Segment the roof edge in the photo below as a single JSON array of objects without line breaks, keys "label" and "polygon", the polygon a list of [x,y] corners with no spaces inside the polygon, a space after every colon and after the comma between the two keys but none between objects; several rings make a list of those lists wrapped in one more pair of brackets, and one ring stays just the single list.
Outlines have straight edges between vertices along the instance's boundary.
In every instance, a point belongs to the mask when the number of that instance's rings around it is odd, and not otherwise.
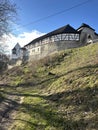
[{"label": "roof edge", "polygon": [[91,29],[91,30],[95,31],[95,29],[94,29],[90,26],[88,24],[82,23],[81,25],[77,30],[77,32],[80,28],[82,31],[82,28],[86,27]]},{"label": "roof edge", "polygon": [[[69,27],[69,29],[70,29],[68,33],[80,33],[75,29],[69,24],[66,25],[55,30],[48,33],[37,38],[33,40],[29,43],[24,46],[25,47],[31,44],[33,43],[31,42],[37,42],[35,41],[40,40],[48,37],[51,36],[64,33],[64,31],[67,31]],[[72,30],[72,31],[71,32],[71,30]]]}]

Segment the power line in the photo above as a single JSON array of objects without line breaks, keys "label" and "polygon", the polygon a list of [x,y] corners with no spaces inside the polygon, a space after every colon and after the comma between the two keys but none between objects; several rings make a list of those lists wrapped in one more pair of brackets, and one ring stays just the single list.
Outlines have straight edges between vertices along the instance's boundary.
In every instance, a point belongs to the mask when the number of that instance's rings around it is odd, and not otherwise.
[{"label": "power line", "polygon": [[[28,26],[32,24],[34,24],[49,18],[52,17],[53,17],[60,14],[64,13],[73,9],[79,7],[88,3],[92,1],[93,0],[88,0],[86,1],[85,1],[81,3],[75,5],[71,7],[61,11],[55,13],[41,18],[37,20],[31,22],[27,24],[20,26],[22,27],[17,27],[18,29],[24,27]],[[13,31],[15,30],[17,29],[13,29]]]}]

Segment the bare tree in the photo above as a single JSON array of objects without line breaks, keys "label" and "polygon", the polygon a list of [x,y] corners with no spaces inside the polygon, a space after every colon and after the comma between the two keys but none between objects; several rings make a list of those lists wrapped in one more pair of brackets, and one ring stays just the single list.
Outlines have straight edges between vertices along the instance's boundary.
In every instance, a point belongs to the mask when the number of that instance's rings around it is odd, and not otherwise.
[{"label": "bare tree", "polygon": [[0,44],[0,53],[8,55],[7,54],[9,53],[8,46],[8,45],[1,43]]},{"label": "bare tree", "polygon": [[0,70],[2,70],[6,68],[8,63],[8,59],[6,53],[7,47],[5,43],[6,38],[5,40],[4,35],[8,34],[11,30],[11,25],[14,20],[15,22],[17,12],[16,14],[16,6],[15,4],[10,1],[12,0],[0,0]]},{"label": "bare tree", "polygon": [[8,34],[11,30],[11,25],[10,27],[12,20],[13,22],[16,14],[16,6],[13,2],[12,4],[10,0],[0,0],[0,40],[1,38],[4,34]]}]

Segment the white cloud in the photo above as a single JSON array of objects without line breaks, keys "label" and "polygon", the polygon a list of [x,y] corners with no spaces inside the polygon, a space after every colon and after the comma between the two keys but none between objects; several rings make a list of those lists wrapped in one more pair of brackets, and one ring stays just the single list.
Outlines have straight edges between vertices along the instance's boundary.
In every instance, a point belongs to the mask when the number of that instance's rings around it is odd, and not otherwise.
[{"label": "white cloud", "polygon": [[46,33],[42,33],[36,30],[32,30],[31,32],[24,32],[18,35],[19,36],[12,35],[14,34],[4,35],[4,37],[5,41],[4,39],[5,44],[9,46],[8,50],[9,49],[10,52],[11,50],[16,44],[17,43],[19,43],[21,47],[22,47],[30,42],[34,39],[45,34]]}]

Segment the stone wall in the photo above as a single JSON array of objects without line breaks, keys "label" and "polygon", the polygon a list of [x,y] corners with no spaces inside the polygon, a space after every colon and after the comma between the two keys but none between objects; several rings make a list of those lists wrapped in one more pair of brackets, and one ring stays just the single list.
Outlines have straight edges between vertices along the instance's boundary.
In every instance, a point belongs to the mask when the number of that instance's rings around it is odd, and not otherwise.
[{"label": "stone wall", "polygon": [[53,31],[42,36],[33,40],[22,48],[20,46],[18,43],[15,46],[12,50],[12,59],[16,60],[15,61],[15,62],[19,59],[23,60],[22,61],[22,62],[26,62],[32,60],[37,60],[47,56],[51,54],[59,51],[64,50],[71,48],[74,48],[87,45],[94,42],[98,41],[98,34],[94,32],[96,31],[88,25],[84,23],[77,29],[75,29],[69,25],[69,24],[65,26]]},{"label": "stone wall", "polygon": [[98,38],[97,34],[96,36],[95,33],[92,29],[85,27],[81,32],[80,37],[80,41],[81,45],[86,45],[88,43],[89,35],[91,38],[91,40],[98,39]]},{"label": "stone wall", "polygon": [[80,42],[78,41],[56,41],[58,42],[53,42],[45,44],[40,45],[39,48],[41,48],[37,50],[36,48],[36,52],[32,54],[33,53],[29,53],[32,55],[29,55],[29,60],[31,60],[36,59],[34,60],[39,59],[40,59],[47,56],[52,53],[59,52],[57,51],[64,50],[70,48],[75,48],[80,46]]}]

